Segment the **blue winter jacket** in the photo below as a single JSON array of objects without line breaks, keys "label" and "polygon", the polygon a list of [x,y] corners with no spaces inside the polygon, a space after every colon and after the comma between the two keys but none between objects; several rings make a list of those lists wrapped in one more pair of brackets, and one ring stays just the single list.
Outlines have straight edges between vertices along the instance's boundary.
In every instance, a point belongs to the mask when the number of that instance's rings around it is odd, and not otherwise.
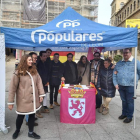
[{"label": "blue winter jacket", "polygon": [[[135,64],[135,60],[136,59],[132,58],[132,61],[126,61],[128,62],[124,61],[119,61],[116,65],[114,71],[114,72],[117,71],[117,74],[113,73],[113,82],[114,86],[118,85],[125,86],[134,86],[134,72]],[[137,86],[138,84],[138,80],[140,80],[140,63],[138,60],[137,63]]]}]

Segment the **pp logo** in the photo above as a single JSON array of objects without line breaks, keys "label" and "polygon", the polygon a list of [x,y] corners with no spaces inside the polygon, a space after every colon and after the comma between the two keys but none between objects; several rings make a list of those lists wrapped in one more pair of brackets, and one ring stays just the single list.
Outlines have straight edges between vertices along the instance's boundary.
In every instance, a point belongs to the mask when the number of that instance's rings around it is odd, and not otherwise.
[{"label": "pp logo", "polygon": [[60,28],[61,23],[63,27],[64,28],[69,27],[73,27],[80,26],[80,22],[77,22],[80,20],[72,20],[74,21],[68,20],[64,20],[62,21],[57,23],[56,26],[56,27]]}]

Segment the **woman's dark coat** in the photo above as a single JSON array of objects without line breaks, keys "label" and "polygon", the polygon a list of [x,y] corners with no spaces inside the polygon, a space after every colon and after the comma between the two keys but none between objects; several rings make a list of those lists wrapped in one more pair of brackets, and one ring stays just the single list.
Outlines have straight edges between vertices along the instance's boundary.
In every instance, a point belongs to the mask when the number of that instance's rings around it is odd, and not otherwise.
[{"label": "woman's dark coat", "polygon": [[113,84],[113,69],[111,69],[112,65],[110,65],[108,69],[104,68],[100,69],[98,77],[97,86],[97,87],[102,89],[101,90],[100,92],[102,96],[106,97],[110,97],[111,98],[115,96],[116,89],[115,88]]}]

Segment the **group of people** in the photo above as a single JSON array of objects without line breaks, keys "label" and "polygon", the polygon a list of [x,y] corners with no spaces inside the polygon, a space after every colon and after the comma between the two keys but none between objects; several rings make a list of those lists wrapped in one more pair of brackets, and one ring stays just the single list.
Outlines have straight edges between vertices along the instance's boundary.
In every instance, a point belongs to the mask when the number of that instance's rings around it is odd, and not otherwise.
[{"label": "group of people", "polygon": [[[18,115],[16,121],[16,130],[13,135],[13,139],[17,139],[22,123],[26,114],[26,119],[29,129],[28,136],[35,139],[40,139],[40,136],[34,133],[34,126],[37,125],[34,120],[36,120],[35,115],[39,118],[43,117],[41,113],[49,113],[49,108],[52,109],[54,108],[53,104],[59,106],[61,105],[57,102],[58,90],[62,80],[67,84],[76,85],[74,84],[89,85],[90,82],[94,83],[98,93],[96,96],[96,109],[98,109],[98,112],[106,115],[109,111],[109,104],[111,100],[115,95],[116,89],[120,90],[119,91],[122,102],[122,113],[119,117],[119,119],[125,119],[123,123],[128,123],[132,121],[133,114],[134,108],[134,102],[133,98],[134,94],[134,70],[135,60],[132,55],[130,49],[124,49],[123,53],[124,59],[116,64],[116,66],[112,64],[111,59],[101,60],[99,51],[94,53],[94,59],[89,62],[86,56],[82,55],[77,65],[73,60],[73,54],[68,52],[67,56],[67,60],[64,64],[59,61],[59,53],[54,53],[52,61],[50,58],[52,51],[50,48],[45,51],[40,51],[39,56],[34,52],[32,52],[28,55],[24,55],[21,59],[19,64],[16,70],[13,75],[11,82],[9,91],[8,104],[9,109],[12,110],[13,108],[15,95],[16,93],[16,103],[17,107],[16,112]],[[140,62],[137,60],[137,85],[140,78]],[[48,91],[48,84],[50,88],[50,108],[47,107],[47,98],[46,94]],[[103,104],[102,101],[102,96],[103,98]],[[53,92],[55,88],[55,93]]]}]

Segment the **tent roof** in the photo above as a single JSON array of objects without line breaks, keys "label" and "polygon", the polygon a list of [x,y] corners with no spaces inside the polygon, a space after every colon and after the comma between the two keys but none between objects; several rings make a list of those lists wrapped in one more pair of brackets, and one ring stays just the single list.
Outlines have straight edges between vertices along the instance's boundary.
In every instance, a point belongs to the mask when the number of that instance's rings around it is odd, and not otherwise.
[{"label": "tent roof", "polygon": [[60,15],[50,22],[44,25],[37,28],[27,29],[17,28],[13,28],[1,27],[1,32],[5,34],[6,46],[7,47],[11,48],[15,48],[27,50],[32,50],[30,49],[39,50],[44,49],[47,47],[51,48],[52,47],[75,47],[73,48],[81,47],[85,48],[92,47],[106,47],[105,50],[114,50],[121,49],[129,47],[136,47],[137,45],[137,37],[138,29],[136,28],[126,28],[109,26],[100,24],[90,20],[82,16],[70,7],[69,7],[63,11]]}]

